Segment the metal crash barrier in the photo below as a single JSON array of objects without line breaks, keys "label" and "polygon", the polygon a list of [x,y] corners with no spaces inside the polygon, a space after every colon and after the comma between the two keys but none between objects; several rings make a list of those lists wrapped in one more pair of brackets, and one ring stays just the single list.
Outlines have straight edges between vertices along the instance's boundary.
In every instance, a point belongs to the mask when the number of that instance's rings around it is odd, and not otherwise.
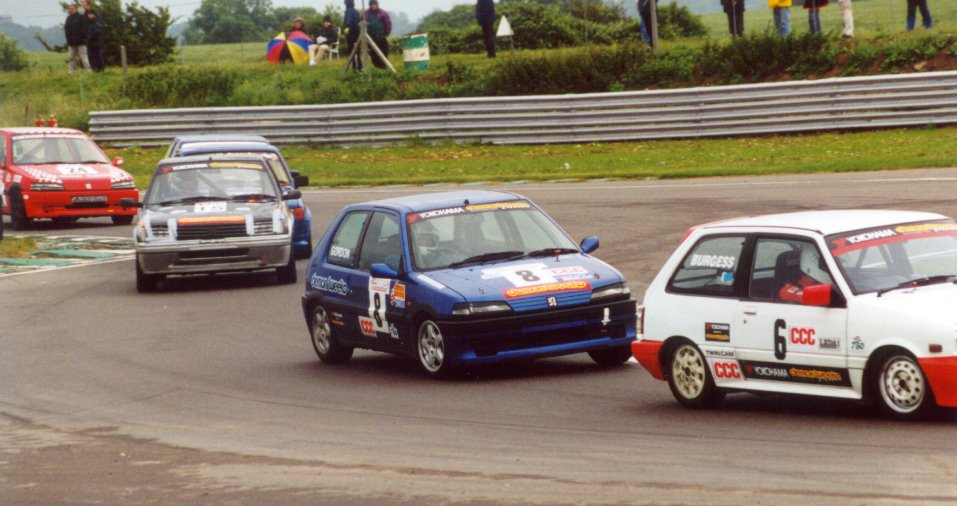
[{"label": "metal crash barrier", "polygon": [[209,133],[262,134],[272,142],[339,145],[396,143],[410,140],[435,141],[446,140],[500,144],[543,144],[741,136],[957,124],[957,71],[914,74],[860,77],[648,91],[537,96],[439,99],[327,105],[133,110],[91,112],[90,131],[97,142],[116,145],[162,146],[178,135]]}]

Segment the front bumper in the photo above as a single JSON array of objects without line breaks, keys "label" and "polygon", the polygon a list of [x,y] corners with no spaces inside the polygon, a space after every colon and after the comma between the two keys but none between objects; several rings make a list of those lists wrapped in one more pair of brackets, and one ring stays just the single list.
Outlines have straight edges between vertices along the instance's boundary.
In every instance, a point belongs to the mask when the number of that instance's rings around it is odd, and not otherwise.
[{"label": "front bumper", "polygon": [[598,303],[558,310],[552,310],[495,318],[439,321],[446,347],[446,354],[456,362],[470,364],[497,362],[507,360],[530,359],[571,354],[628,345],[636,336],[636,300],[630,299],[603,303]]},{"label": "front bumper", "polygon": [[920,358],[918,361],[931,387],[938,405],[944,407],[957,407],[957,357],[938,357]]},{"label": "front bumper", "polygon": [[27,191],[23,192],[25,212],[29,218],[88,217],[112,216],[116,215],[125,216],[136,215],[137,208],[122,208],[119,203],[121,198],[131,198],[139,201],[139,194],[136,189],[129,190],[110,190],[100,191],[96,190],[82,191]]},{"label": "front bumper", "polygon": [[248,237],[207,240],[178,241],[166,240],[149,243],[140,243],[136,245],[137,257],[141,270],[146,274],[189,274],[234,271],[247,271],[282,267],[287,265],[291,252],[291,243],[289,234],[280,236]]}]

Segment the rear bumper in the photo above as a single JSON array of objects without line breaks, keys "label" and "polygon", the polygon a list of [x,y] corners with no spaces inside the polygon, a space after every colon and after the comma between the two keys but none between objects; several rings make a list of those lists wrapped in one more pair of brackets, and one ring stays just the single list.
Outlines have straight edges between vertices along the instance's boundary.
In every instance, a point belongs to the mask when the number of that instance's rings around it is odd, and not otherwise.
[{"label": "rear bumper", "polygon": [[234,271],[247,271],[282,267],[287,265],[292,250],[289,235],[277,237],[247,238],[234,238],[215,241],[181,241],[177,243],[166,243],[158,245],[137,245],[137,260],[143,272],[147,274],[189,274]]},{"label": "rear bumper", "polygon": [[577,307],[496,318],[468,320],[446,320],[438,322],[446,344],[446,352],[456,363],[477,364],[565,355],[622,346],[626,346],[636,338],[636,303],[633,299]]},{"label": "rear bumper", "polygon": [[661,380],[666,380],[661,366],[660,353],[662,347],[664,343],[661,341],[639,340],[632,343],[631,347],[633,355],[640,364],[655,378]]},{"label": "rear bumper", "polygon": [[957,407],[957,357],[952,356],[950,357],[940,357],[920,358],[918,361],[931,387],[938,405],[944,407]]},{"label": "rear bumper", "polygon": [[29,191],[23,192],[24,206],[28,218],[83,217],[93,217],[118,215],[129,216],[136,215],[137,208],[122,208],[119,203],[121,198],[130,198],[139,201],[139,192],[134,189],[129,190],[83,191]]}]

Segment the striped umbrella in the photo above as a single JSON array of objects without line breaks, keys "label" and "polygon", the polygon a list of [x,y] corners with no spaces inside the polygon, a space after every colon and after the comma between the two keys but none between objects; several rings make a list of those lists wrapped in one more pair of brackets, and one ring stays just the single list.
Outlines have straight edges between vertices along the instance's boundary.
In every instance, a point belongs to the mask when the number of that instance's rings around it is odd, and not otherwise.
[{"label": "striped umbrella", "polygon": [[266,60],[275,63],[291,61],[296,64],[303,64],[308,62],[308,46],[312,43],[306,34],[300,31],[292,32],[288,38],[285,33],[281,32],[268,43],[267,49]]}]

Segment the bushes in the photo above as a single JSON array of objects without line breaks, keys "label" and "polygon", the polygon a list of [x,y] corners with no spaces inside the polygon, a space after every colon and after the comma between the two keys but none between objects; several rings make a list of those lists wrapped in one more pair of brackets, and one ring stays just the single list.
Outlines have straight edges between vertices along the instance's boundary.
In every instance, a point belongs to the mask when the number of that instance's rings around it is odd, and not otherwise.
[{"label": "bushes", "polygon": [[0,70],[5,71],[19,71],[28,68],[29,62],[25,51],[19,47],[17,42],[10,39],[2,32],[0,32]]},{"label": "bushes", "polygon": [[721,44],[710,41],[703,47],[700,59],[700,73],[712,80],[723,82],[755,82],[772,76],[784,74],[804,75],[808,73],[825,71],[833,67],[836,55],[836,49],[830,39],[816,34],[805,34],[800,36],[783,38],[766,32],[761,34],[751,34],[735,39],[728,44]]},{"label": "bushes", "polygon": [[177,107],[218,106],[227,105],[238,79],[238,73],[230,68],[223,66],[186,66],[164,65],[150,68],[129,77],[120,85],[120,93],[137,107]]}]

